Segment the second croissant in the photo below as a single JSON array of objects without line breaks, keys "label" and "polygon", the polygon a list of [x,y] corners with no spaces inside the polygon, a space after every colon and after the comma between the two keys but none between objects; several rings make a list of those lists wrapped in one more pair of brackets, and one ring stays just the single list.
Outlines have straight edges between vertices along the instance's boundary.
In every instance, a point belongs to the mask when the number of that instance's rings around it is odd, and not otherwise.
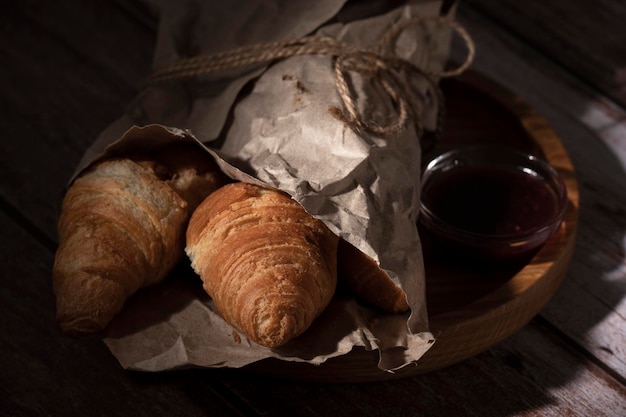
[{"label": "second croissant", "polygon": [[334,294],[337,282],[337,255],[338,239],[323,223],[306,212],[301,205],[280,191],[245,183],[234,183],[222,187],[205,199],[192,215],[188,226],[186,251],[196,272],[201,276],[205,290],[212,298],[220,315],[258,344],[269,347],[279,347],[304,332],[326,307]]}]

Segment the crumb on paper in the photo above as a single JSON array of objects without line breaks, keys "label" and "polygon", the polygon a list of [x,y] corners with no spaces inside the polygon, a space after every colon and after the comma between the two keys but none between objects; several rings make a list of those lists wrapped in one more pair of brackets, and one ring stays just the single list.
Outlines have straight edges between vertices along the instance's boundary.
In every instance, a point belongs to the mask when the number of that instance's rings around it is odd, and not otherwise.
[{"label": "crumb on paper", "polygon": [[237,344],[241,344],[241,338],[239,334],[234,330],[233,329],[232,334],[233,339]]},{"label": "crumb on paper", "polygon": [[310,91],[304,86],[300,80],[297,80],[296,85],[296,89],[297,87],[298,92],[303,93],[310,93]]}]

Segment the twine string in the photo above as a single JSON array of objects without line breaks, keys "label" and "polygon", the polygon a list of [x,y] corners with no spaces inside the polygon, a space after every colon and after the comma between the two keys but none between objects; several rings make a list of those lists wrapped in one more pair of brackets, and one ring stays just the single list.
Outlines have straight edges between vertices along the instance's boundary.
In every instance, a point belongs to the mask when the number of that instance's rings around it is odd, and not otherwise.
[{"label": "twine string", "polygon": [[[292,40],[260,43],[246,46],[210,55],[181,59],[157,68],[149,78],[148,83],[155,83],[170,80],[192,78],[224,70],[244,67],[302,55],[327,55],[335,57],[334,64],[335,84],[343,105],[342,109],[334,108],[332,113],[354,129],[382,136],[397,134],[403,129],[409,119],[413,119],[419,136],[424,131],[419,115],[419,104],[417,98],[411,95],[406,75],[412,73],[420,76],[427,81],[434,94],[439,108],[436,135],[440,134],[445,111],[443,96],[437,84],[437,79],[457,76],[464,72],[472,63],[475,53],[475,46],[470,36],[462,26],[450,18],[438,17],[417,17],[398,22],[383,34],[376,45],[368,49],[362,49],[326,36],[308,36]],[[392,50],[388,56],[383,51],[393,46],[397,37],[411,25],[433,23],[446,25],[459,35],[465,44],[467,51],[465,60],[458,67],[445,71],[427,72],[409,61],[397,57]],[[364,119],[359,110],[354,92],[350,89],[349,80],[350,73],[357,73],[379,84],[397,108],[396,115],[385,126]]]}]

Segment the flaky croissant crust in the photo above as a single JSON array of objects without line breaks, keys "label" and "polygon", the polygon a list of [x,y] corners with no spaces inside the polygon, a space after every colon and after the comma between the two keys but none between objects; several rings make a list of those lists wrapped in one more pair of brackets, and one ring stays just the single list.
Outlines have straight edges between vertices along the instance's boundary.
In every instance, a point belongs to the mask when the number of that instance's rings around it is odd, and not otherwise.
[{"label": "flaky croissant crust", "polygon": [[225,183],[225,178],[208,155],[190,144],[176,144],[154,154],[128,157],[117,157],[97,162],[75,180],[64,197],[58,223],[59,246],[56,253],[53,268],[53,285],[56,296],[58,321],[64,332],[74,334],[90,333],[102,330],[122,308],[126,300],[140,288],[160,282],[184,255],[184,233],[191,212],[206,195]]},{"label": "flaky croissant crust", "polygon": [[205,290],[213,299],[217,309],[224,319],[261,345],[275,347],[282,345],[305,331],[327,306],[335,292],[337,277],[336,255],[338,238],[319,220],[310,215],[296,202],[282,192],[244,183],[225,185],[205,199],[193,214],[188,226],[186,251],[196,272],[201,276]]}]

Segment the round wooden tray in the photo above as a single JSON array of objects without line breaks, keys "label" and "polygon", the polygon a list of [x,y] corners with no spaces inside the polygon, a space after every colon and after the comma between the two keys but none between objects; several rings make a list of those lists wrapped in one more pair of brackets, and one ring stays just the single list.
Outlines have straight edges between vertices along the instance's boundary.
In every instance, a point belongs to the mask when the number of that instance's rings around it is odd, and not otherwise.
[{"label": "round wooden tray", "polygon": [[407,366],[394,373],[384,372],[377,368],[378,353],[358,348],[347,355],[332,359],[319,366],[268,359],[246,366],[245,370],[277,377],[308,381],[343,382],[375,381],[402,378],[443,368],[474,356],[515,333],[537,314],[558,289],[567,270],[574,248],[577,225],[579,194],[574,169],[565,149],[547,122],[530,106],[504,88],[485,78],[470,72],[457,79],[443,81],[442,85],[447,105],[446,132],[444,137],[430,153],[438,153],[459,145],[474,143],[503,143],[542,156],[554,166],[564,178],[567,187],[569,203],[562,226],[556,234],[531,258],[517,264],[488,265],[470,264],[460,260],[440,257],[427,234],[421,234],[424,246],[430,330],[436,337],[435,345],[414,365]]}]

